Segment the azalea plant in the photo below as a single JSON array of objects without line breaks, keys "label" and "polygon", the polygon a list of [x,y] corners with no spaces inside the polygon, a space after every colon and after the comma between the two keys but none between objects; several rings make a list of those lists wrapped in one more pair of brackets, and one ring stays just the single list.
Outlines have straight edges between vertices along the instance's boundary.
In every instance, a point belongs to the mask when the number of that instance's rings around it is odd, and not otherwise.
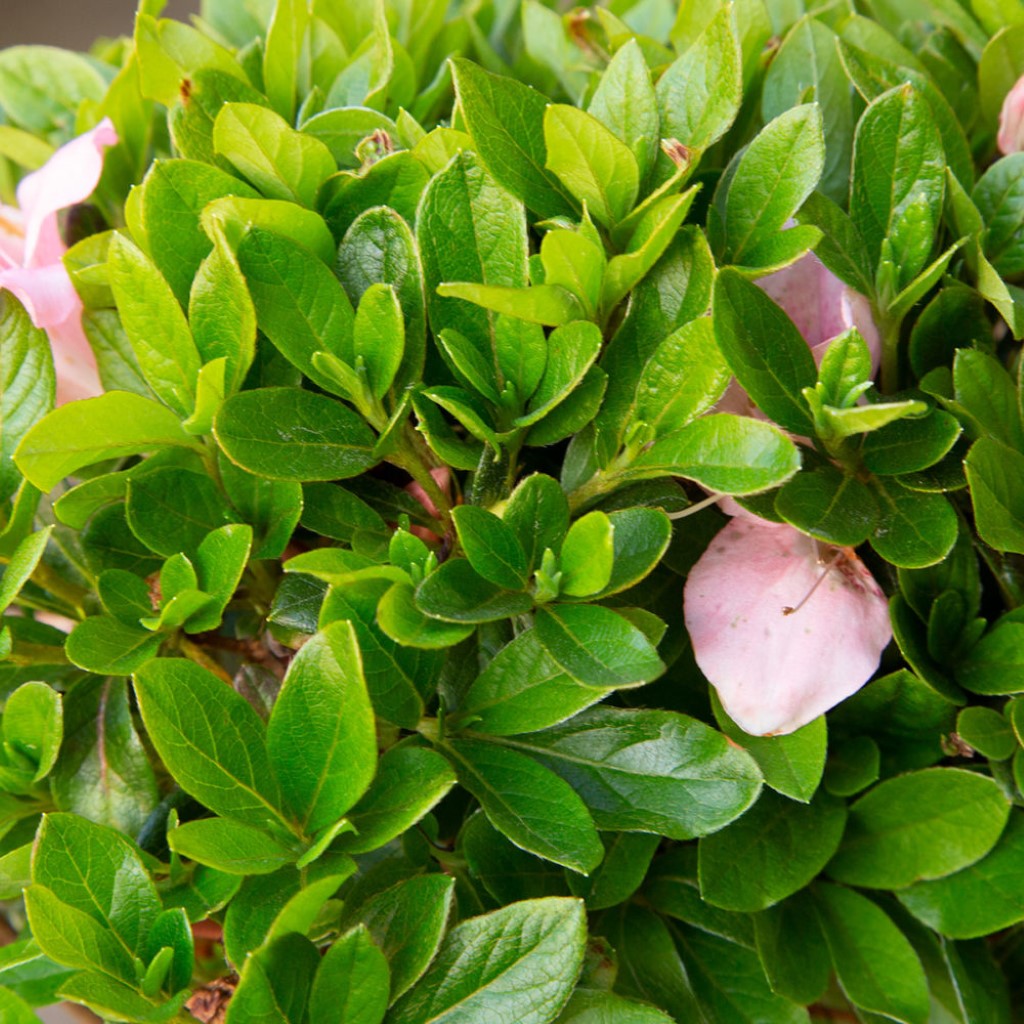
[{"label": "azalea plant", "polygon": [[1024,5],[1020,0],[620,1],[574,10],[536,0],[207,0],[191,25],[161,18],[160,0],[141,0],[132,33],[82,54],[25,45],[0,52],[0,894],[0,1017],[23,1024],[44,1004],[70,1000],[110,1021],[293,1024],[797,1024],[812,1021],[1010,1024],[1024,1020],[1024,409],[1019,378],[1024,317]]}]

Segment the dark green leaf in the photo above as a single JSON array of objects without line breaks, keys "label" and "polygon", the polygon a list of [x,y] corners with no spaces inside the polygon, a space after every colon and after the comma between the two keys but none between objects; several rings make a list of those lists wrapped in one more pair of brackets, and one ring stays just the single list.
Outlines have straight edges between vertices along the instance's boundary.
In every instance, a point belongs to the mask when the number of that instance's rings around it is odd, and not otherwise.
[{"label": "dark green leaf", "polygon": [[818,917],[808,892],[801,892],[753,917],[757,951],[766,976],[773,991],[798,1003],[805,1004],[816,1002],[825,992],[832,972],[832,961]]},{"label": "dark green leaf", "polygon": [[153,659],[135,674],[135,690],[146,729],[163,762],[183,788],[215,812],[262,827],[271,822],[281,828],[280,797],[269,759],[263,723],[247,701],[210,672],[184,659]]},{"label": "dark green leaf", "polygon": [[974,444],[965,460],[965,467],[974,507],[977,530],[982,539],[997,550],[1024,553],[1024,521],[1019,510],[1024,509],[1024,455],[1007,447],[991,437],[983,437]]},{"label": "dark green leaf", "polygon": [[905,418],[886,425],[866,435],[862,448],[863,464],[872,472],[882,475],[897,475],[927,468],[940,460],[952,447],[963,430],[955,417],[940,410],[933,410],[925,417],[913,419]]},{"label": "dark green leaf", "polygon": [[606,833],[603,837],[605,848],[604,860],[587,879],[574,873],[568,876],[569,886],[574,895],[584,898],[590,911],[600,910],[617,905],[629,899],[642,883],[660,841],[658,836],[642,833],[621,832],[617,833]]},{"label": "dark green leaf", "polygon": [[448,749],[455,757],[457,774],[462,785],[478,799],[493,826],[522,849],[585,874],[594,869],[602,859],[604,850],[587,808],[569,785],[530,758],[511,750],[478,741],[459,740],[448,743]]},{"label": "dark green leaf", "polygon": [[994,625],[955,667],[956,680],[974,693],[989,694],[1014,693],[1024,691],[1024,649],[1021,642],[1024,637],[1024,624],[1016,613],[1008,613]]},{"label": "dark green leaf", "polygon": [[557,552],[569,527],[569,508],[563,490],[552,477],[537,473],[527,477],[516,487],[508,501],[503,516],[504,522],[514,530],[527,556],[528,567],[530,572],[540,565],[544,550],[550,548],[553,552]]},{"label": "dark green leaf", "polygon": [[460,1020],[483,1019],[498,1012],[522,1024],[549,1024],[568,999],[582,965],[585,940],[585,917],[580,901],[554,898],[519,902],[492,913],[463,922],[448,935],[438,955],[420,983],[393,1008],[390,1024],[455,1024]]},{"label": "dark green leaf", "polygon": [[850,547],[858,546],[873,533],[878,517],[877,505],[870,490],[854,476],[844,474],[828,462],[809,471],[799,473],[783,486],[776,497],[774,509],[790,524],[828,544]]},{"label": "dark green leaf", "polygon": [[601,829],[656,832],[674,839],[689,839],[718,830],[744,812],[756,799],[761,787],[761,775],[751,757],[728,742],[722,734],[691,718],[671,712],[593,708],[561,725],[507,741],[517,750],[525,751],[556,771],[579,792]]},{"label": "dark green leaf", "polygon": [[728,827],[700,841],[700,893],[708,902],[730,910],[751,912],[765,909],[803,888],[819,873],[838,848],[846,820],[844,804],[823,793],[806,806],[769,792],[763,794],[753,808]]},{"label": "dark green leaf", "polygon": [[873,488],[879,507],[880,517],[870,542],[876,552],[893,564],[902,568],[917,568],[931,566],[946,557],[957,538],[957,516],[944,495],[913,492],[894,481],[882,481],[876,477]]}]

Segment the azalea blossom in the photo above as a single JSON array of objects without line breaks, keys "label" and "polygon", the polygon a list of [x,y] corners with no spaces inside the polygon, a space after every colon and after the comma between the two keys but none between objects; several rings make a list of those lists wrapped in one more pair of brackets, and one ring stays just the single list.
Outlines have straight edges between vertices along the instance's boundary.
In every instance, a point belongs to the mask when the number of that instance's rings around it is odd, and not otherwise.
[{"label": "azalea blossom", "polygon": [[1024,151],[1024,76],[1020,77],[1006,96],[1001,109],[997,139],[998,148],[1004,155]]},{"label": "azalea blossom", "polygon": [[[858,690],[874,673],[891,636],[887,599],[854,550],[826,545],[788,525],[770,522],[747,512],[729,498],[719,504],[733,519],[719,532],[689,574],[684,592],[684,616],[698,666],[715,688],[728,715],[746,732],[756,735],[779,735],[797,730]],[[859,329],[871,352],[873,370],[877,370],[881,342],[867,299],[845,286],[811,253],[791,266],[758,282],[798,327],[819,362],[832,339],[852,327]],[[760,415],[735,380],[719,407],[743,414]]]},{"label": "azalea blossom", "polygon": [[93,396],[102,392],[94,356],[81,325],[82,304],[61,259],[66,249],[58,228],[58,211],[88,198],[100,179],[104,149],[119,141],[112,122],[105,118],[97,127],[59,148],[42,168],[23,177],[17,188],[18,207],[0,206],[0,289],[8,289],[21,301],[35,326],[48,332],[56,371],[58,404],[75,399]]}]

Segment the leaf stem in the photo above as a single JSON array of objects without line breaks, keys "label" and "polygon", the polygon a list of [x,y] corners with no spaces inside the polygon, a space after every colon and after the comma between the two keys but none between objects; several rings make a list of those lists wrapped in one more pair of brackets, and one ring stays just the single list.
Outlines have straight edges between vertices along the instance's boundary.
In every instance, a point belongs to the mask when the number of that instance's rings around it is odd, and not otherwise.
[{"label": "leaf stem", "polygon": [[899,345],[902,321],[902,317],[882,318],[881,391],[886,394],[893,394],[899,389]]}]

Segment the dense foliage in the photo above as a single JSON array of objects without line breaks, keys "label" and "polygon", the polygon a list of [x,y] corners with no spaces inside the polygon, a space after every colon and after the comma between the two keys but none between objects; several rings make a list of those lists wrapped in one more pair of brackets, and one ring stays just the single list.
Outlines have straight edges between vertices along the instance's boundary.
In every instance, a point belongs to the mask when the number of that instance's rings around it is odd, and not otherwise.
[{"label": "dense foliage", "polygon": [[160,0],[142,0],[132,38],[99,42],[88,56],[35,46],[0,51],[0,610],[0,885],[11,941],[0,950],[0,1017],[27,1024],[35,1007],[64,997],[119,1022],[227,1019],[228,1024],[729,1024],[843,1020],[999,1024],[1024,1020],[1024,426],[1018,371],[1024,314],[1024,132],[1024,5],[1018,0],[639,0],[562,13],[536,0],[206,0],[194,27],[160,18]]}]

